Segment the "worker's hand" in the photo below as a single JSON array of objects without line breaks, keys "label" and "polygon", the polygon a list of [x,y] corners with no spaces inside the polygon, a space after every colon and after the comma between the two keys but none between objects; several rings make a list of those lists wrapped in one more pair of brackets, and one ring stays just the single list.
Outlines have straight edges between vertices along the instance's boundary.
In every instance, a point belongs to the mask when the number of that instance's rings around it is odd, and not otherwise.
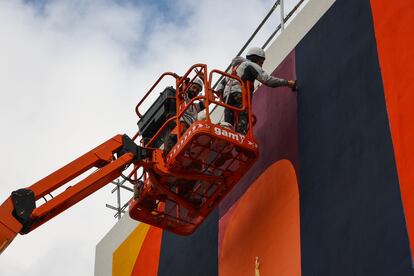
[{"label": "worker's hand", "polygon": [[296,92],[297,90],[297,81],[295,80],[288,80],[288,87],[290,87],[293,92]]}]

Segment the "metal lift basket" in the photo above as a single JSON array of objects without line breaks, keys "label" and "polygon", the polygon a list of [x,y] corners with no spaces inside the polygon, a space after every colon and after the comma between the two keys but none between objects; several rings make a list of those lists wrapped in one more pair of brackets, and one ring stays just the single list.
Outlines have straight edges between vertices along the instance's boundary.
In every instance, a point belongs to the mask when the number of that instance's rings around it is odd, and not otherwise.
[{"label": "metal lift basket", "polygon": [[[196,64],[188,70],[184,77],[178,77],[172,73],[164,73],[143,99],[150,93],[162,78],[169,75],[176,78],[176,111],[176,115],[167,119],[150,140],[142,140],[142,147],[153,148],[152,157],[154,164],[150,169],[146,169],[143,180],[139,186],[137,195],[129,202],[129,213],[132,218],[167,230],[182,235],[188,235],[194,232],[197,228],[256,161],[258,156],[258,146],[252,135],[252,120],[250,104],[250,94],[247,90],[247,84],[243,83],[238,77],[227,74],[218,70],[213,70],[207,79],[207,67],[203,64]],[[210,106],[215,105],[222,106],[237,112],[248,111],[249,127],[246,136],[231,129],[212,122]],[[241,83],[243,101],[241,109],[228,105],[211,89],[210,84],[214,74],[219,74],[232,79]],[[196,101],[204,101],[206,108],[206,118],[193,123],[184,133],[180,133],[180,119],[188,107]],[[204,95],[193,98],[189,103],[185,103],[182,96],[188,87],[185,81],[193,70],[203,77],[204,87]],[[175,124],[178,141],[168,153],[159,148],[159,138],[173,121]],[[146,117],[139,113],[139,107],[143,101],[137,105],[136,111],[139,116]],[[150,124],[147,128],[153,128]]]}]

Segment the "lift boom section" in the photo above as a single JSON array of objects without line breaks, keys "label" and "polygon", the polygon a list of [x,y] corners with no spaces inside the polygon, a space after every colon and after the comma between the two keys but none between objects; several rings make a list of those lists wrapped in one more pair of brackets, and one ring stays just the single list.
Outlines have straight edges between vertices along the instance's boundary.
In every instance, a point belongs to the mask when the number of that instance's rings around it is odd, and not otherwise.
[{"label": "lift boom section", "polygon": [[[117,135],[75,160],[29,187],[15,191],[11,195],[0,207],[0,252],[3,251],[18,233],[23,234],[28,233],[88,196],[120,176],[124,168],[140,158],[147,151],[138,147],[125,135]],[[55,191],[65,184],[94,167],[97,168],[95,172],[62,192],[48,201],[36,207],[37,200],[41,199]],[[115,155],[120,156],[115,159]]]},{"label": "lift boom section", "polygon": [[[11,195],[0,207],[0,254],[18,234],[26,234],[33,230],[117,178],[129,167],[133,169],[126,178],[130,179],[137,174],[138,169],[142,171],[142,177],[133,182],[135,191],[134,196],[129,202],[129,214],[132,218],[181,235],[188,235],[194,232],[197,228],[248,170],[258,158],[258,146],[253,137],[250,93],[246,84],[237,77],[214,69],[208,75],[206,64],[195,64],[182,76],[169,72],[162,74],[136,107],[136,112],[140,120],[138,124],[140,130],[131,139],[126,135],[117,135],[75,160],[29,187],[15,191]],[[213,119],[212,110],[213,106],[231,109],[235,114],[245,111],[248,115],[248,129],[245,135],[219,124],[218,120]],[[225,77],[229,81],[238,81],[242,88],[242,107],[235,107],[227,104],[222,95],[213,90],[210,84],[217,75]],[[150,94],[157,90],[161,80],[172,77],[175,84],[167,93],[162,94],[155,104],[142,115],[140,110]],[[184,128],[183,117],[196,102],[203,102],[205,107],[205,117]],[[97,170],[45,202],[38,201],[93,168]],[[204,93],[189,100],[186,94],[196,77],[202,79],[204,86]],[[167,135],[175,135],[178,141],[167,151],[164,146]],[[137,146],[135,141],[138,137],[142,137]]]}]

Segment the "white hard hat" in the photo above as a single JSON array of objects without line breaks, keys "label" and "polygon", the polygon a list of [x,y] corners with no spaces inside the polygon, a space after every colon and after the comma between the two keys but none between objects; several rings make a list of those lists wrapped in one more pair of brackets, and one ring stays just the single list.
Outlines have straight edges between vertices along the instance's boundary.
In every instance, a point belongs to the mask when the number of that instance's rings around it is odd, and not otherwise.
[{"label": "white hard hat", "polygon": [[197,79],[196,77],[193,81],[193,83],[198,85],[202,88],[200,89],[203,89],[203,80],[197,77]]},{"label": "white hard hat", "polygon": [[253,47],[249,49],[246,55],[247,56],[255,55],[257,56],[265,59],[265,53],[263,49],[259,47]]}]

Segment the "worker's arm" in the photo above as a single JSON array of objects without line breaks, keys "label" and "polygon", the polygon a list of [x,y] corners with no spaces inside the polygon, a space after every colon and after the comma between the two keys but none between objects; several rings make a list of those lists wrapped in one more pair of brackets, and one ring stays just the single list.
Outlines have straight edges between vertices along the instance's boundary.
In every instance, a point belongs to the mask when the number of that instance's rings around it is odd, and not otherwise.
[{"label": "worker's arm", "polygon": [[287,80],[280,78],[275,77],[270,75],[266,72],[258,65],[255,63],[251,62],[247,62],[242,65],[245,65],[244,73],[242,77],[242,81],[245,78],[249,80],[255,80],[255,79],[269,87],[275,87],[288,86],[288,80]]},{"label": "worker's arm", "polygon": [[270,75],[261,68],[258,64],[248,61],[242,64],[239,68],[240,72],[238,72],[242,80],[248,80],[252,81],[257,80],[267,86],[272,87],[289,87],[295,90],[296,86],[296,81],[292,80],[288,80],[280,78],[275,77]]},{"label": "worker's arm", "polygon": [[202,100],[201,101],[197,103],[197,108],[198,112],[199,112],[205,109],[205,102],[206,101]]}]

